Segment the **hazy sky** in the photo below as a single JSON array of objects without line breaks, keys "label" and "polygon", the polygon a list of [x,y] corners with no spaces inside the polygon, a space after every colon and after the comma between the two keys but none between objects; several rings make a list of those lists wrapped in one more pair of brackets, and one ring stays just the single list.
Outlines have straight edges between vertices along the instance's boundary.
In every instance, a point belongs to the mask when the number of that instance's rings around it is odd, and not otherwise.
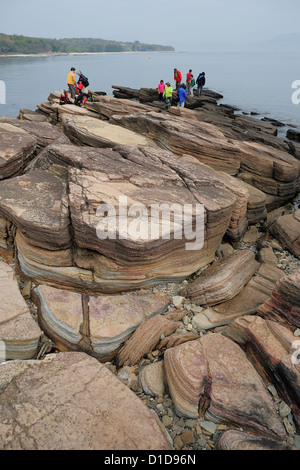
[{"label": "hazy sky", "polygon": [[274,38],[281,34],[300,32],[299,18],[300,14],[300,0],[173,0],[169,1],[155,0],[41,0],[0,0],[0,32],[8,34],[21,34],[31,36],[53,38],[76,37],[93,37],[129,41],[139,40],[141,42],[173,45],[177,50],[190,45],[193,50],[202,42],[241,43],[254,43]]}]

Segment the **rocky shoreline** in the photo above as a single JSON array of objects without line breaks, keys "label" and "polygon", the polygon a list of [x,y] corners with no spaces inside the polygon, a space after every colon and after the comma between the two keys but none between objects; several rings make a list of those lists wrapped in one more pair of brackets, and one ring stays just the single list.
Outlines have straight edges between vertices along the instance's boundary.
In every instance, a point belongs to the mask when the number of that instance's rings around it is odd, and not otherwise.
[{"label": "rocky shoreline", "polygon": [[[221,96],[206,89],[203,96],[188,97],[186,109],[173,106],[169,115],[157,98],[156,90],[113,86],[114,98],[96,93],[97,100],[84,108],[58,104],[59,92],[53,92],[35,111],[21,109],[19,119],[0,118],[1,147],[0,216],[0,342],[6,361],[0,365],[0,449],[187,450],[300,450],[300,373],[296,342],[300,340],[300,150],[297,130],[285,138],[278,137],[277,124],[236,113],[233,107],[218,104]],[[166,240],[98,240],[96,209],[103,202],[117,208],[117,199],[120,195],[137,204],[200,202],[205,208],[205,244],[196,251],[185,251],[185,240],[174,239]]]}]

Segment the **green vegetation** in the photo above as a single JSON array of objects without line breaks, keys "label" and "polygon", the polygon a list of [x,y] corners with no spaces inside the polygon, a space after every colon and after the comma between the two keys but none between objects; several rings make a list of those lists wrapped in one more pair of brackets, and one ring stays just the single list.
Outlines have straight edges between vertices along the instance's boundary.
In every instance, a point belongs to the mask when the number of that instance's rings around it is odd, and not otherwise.
[{"label": "green vegetation", "polygon": [[8,35],[0,33],[0,54],[29,54],[52,53],[64,53],[117,52],[140,51],[174,51],[173,46],[165,46],[153,44],[143,44],[138,41],[130,42],[122,42],[99,39],[91,38],[74,38],[56,39],[38,38],[16,35]]}]

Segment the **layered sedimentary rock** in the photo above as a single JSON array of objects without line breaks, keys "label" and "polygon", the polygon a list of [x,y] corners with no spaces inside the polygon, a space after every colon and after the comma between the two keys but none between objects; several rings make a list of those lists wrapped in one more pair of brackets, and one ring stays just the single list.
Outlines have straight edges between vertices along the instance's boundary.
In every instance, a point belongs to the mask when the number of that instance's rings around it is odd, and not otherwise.
[{"label": "layered sedimentary rock", "polygon": [[125,342],[139,325],[155,315],[161,314],[167,309],[169,302],[166,294],[106,296],[90,296],[45,286],[40,286],[35,289],[35,298],[39,308],[39,323],[43,330],[60,350],[80,350],[88,353],[103,361],[113,358],[121,344]]},{"label": "layered sedimentary rock", "polygon": [[36,150],[36,140],[29,134],[25,131],[7,123],[0,123],[0,180],[12,177],[13,176],[21,174],[25,167],[33,157]]},{"label": "layered sedimentary rock", "polygon": [[267,378],[274,385],[282,399],[290,406],[296,426],[300,430],[300,367],[294,345],[295,337],[291,331],[279,323],[261,318],[257,316],[250,316],[235,320],[231,325],[224,329],[223,334],[235,341],[245,350],[262,376]]},{"label": "layered sedimentary rock", "polygon": [[41,123],[31,122],[12,118],[4,117],[0,118],[0,122],[6,123],[23,130],[36,139],[37,150],[42,149],[49,145],[54,143],[59,144],[69,144],[70,142],[68,138],[62,132],[59,128],[54,126],[49,123]]},{"label": "layered sedimentary rock", "polygon": [[0,403],[0,446],[2,450],[170,450],[170,445],[167,436],[157,418],[142,402],[139,398],[104,366],[96,360],[83,353],[62,353],[47,356],[46,360],[21,363],[9,363],[1,366],[0,375],[1,386]]},{"label": "layered sedimentary rock", "polygon": [[126,116],[114,116],[113,121],[126,128],[152,139],[159,146],[170,151],[178,156],[188,154],[193,156],[202,162],[218,170],[234,175],[238,173],[240,166],[241,154],[238,148],[234,144],[224,137],[223,133],[216,127],[210,124],[198,122],[186,119],[185,120],[169,115],[169,116],[152,112],[147,114],[141,113],[137,113]]},{"label": "layered sedimentary rock", "polygon": [[297,450],[297,448],[292,446],[288,443],[279,441],[276,439],[274,439],[233,430],[224,432],[217,443],[216,450],[231,451],[284,451]]},{"label": "layered sedimentary rock", "polygon": [[194,325],[204,329],[208,329],[228,324],[237,318],[256,313],[259,306],[265,302],[271,295],[277,281],[284,276],[284,272],[276,267],[273,260],[263,256],[262,262],[256,274],[251,279],[240,293],[231,299],[218,305],[207,308],[194,316],[193,321]]},{"label": "layered sedimentary rock", "polygon": [[197,277],[198,278],[181,291],[180,294],[186,297],[191,298],[194,304],[206,306],[219,304],[235,297],[244,287],[248,283],[259,267],[259,263],[255,260],[255,256],[253,252],[249,250],[245,250],[240,252],[236,252],[217,261],[210,267]]},{"label": "layered sedimentary rock", "polygon": [[292,214],[283,215],[277,218],[275,222],[271,228],[271,232],[274,237],[279,240],[282,246],[288,249],[292,253],[300,259],[300,210],[298,210]]},{"label": "layered sedimentary rock", "polygon": [[166,351],[164,361],[166,376],[168,387],[178,414],[194,418],[206,416],[212,421],[230,423],[269,437],[282,438],[286,436],[284,428],[277,414],[271,398],[260,377],[240,347],[232,341],[219,334],[212,334],[195,341],[189,342]]},{"label": "layered sedimentary rock", "polygon": [[139,360],[143,358],[146,354],[153,351],[158,344],[162,335],[168,336],[174,332],[178,328],[178,323],[172,320],[170,320],[165,316],[160,315],[153,318],[142,324],[134,333],[131,337],[122,347],[116,356],[116,360],[119,366],[127,365],[132,366],[137,364]]},{"label": "layered sedimentary rock", "polygon": [[270,298],[266,300],[266,302],[258,308],[258,313],[266,318],[276,319],[281,322],[286,321],[289,325],[293,325],[295,327],[300,327],[300,269],[294,271],[290,274],[284,277],[277,282]]},{"label": "layered sedimentary rock", "polygon": [[86,102],[86,109],[100,115],[101,119],[108,120],[114,115],[121,115],[133,113],[140,111],[150,112],[154,110],[152,106],[143,105],[135,101],[124,99],[120,100],[107,96],[98,96],[96,102]]},{"label": "layered sedimentary rock", "polygon": [[10,266],[4,262],[0,261],[0,357],[1,361],[12,359],[30,359],[35,357],[37,351],[39,339],[41,335],[41,331],[39,327],[32,317],[25,301],[20,292],[14,270]]},{"label": "layered sedimentary rock", "polygon": [[93,117],[73,115],[66,113],[61,118],[61,122],[65,133],[74,143],[103,148],[108,147],[114,147],[118,145],[127,145],[136,147],[141,146],[149,146],[153,145],[151,141],[139,134],[122,128]]},{"label": "layered sedimentary rock", "polygon": [[268,194],[274,197],[280,197],[282,201],[290,199],[296,195],[299,190],[300,180],[300,162],[294,157],[287,153],[256,142],[235,142],[241,151],[242,155],[239,178]]},{"label": "layered sedimentary rock", "polygon": [[[122,146],[114,149],[100,149],[62,145],[53,145],[47,147],[26,170],[25,175],[2,182],[0,189],[0,216],[8,223],[12,222],[17,229],[16,243],[19,267],[26,277],[55,286],[87,290],[92,293],[115,292],[174,279],[182,279],[213,260],[224,234],[228,228],[236,201],[234,195],[225,188],[220,181],[202,168],[182,161],[168,152],[157,148],[135,148]],[[105,233],[105,223],[117,221],[115,232]],[[101,207],[109,209],[116,219],[106,219]],[[127,213],[130,207],[138,208],[143,213]],[[162,213],[165,207],[169,211],[164,219]],[[183,221],[183,216],[187,216],[187,227]],[[120,212],[123,208],[125,212],[120,218]],[[153,211],[153,204],[158,209]],[[197,237],[195,230],[198,223]]]},{"label": "layered sedimentary rock", "polygon": [[181,156],[185,154],[191,155],[219,171],[223,171],[232,175],[238,175],[240,179],[269,195],[269,204],[280,204],[294,197],[300,188],[300,162],[288,153],[257,142],[244,142],[240,140],[235,140],[225,137],[221,130],[212,124],[155,113],[138,113],[127,116],[114,116],[112,121],[126,128],[144,135],[153,140],[158,145],[171,151],[176,155]]}]

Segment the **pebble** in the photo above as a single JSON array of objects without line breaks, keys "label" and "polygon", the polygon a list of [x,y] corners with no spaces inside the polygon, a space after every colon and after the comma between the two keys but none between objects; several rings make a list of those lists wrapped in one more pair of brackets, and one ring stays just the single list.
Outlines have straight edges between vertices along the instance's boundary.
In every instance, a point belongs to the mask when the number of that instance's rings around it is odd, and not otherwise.
[{"label": "pebble", "polygon": [[182,307],[184,302],[185,298],[181,296],[176,296],[172,297],[172,302],[174,306],[174,307],[178,309]]},{"label": "pebble", "polygon": [[294,332],[294,336],[299,337],[300,337],[300,328],[296,329]]},{"label": "pebble", "polygon": [[217,428],[217,424],[214,423],[210,421],[202,421],[201,423],[200,421],[200,426],[206,431],[210,434],[214,434],[216,432]]},{"label": "pebble", "polygon": [[277,394],[276,388],[272,385],[270,385],[267,387],[270,392],[273,396],[276,396]]},{"label": "pebble", "polygon": [[300,436],[298,435],[296,435],[294,439],[294,446],[298,449],[300,450]]},{"label": "pebble", "polygon": [[279,413],[282,418],[286,417],[290,414],[291,410],[291,408],[283,401],[282,401],[279,406]]}]

